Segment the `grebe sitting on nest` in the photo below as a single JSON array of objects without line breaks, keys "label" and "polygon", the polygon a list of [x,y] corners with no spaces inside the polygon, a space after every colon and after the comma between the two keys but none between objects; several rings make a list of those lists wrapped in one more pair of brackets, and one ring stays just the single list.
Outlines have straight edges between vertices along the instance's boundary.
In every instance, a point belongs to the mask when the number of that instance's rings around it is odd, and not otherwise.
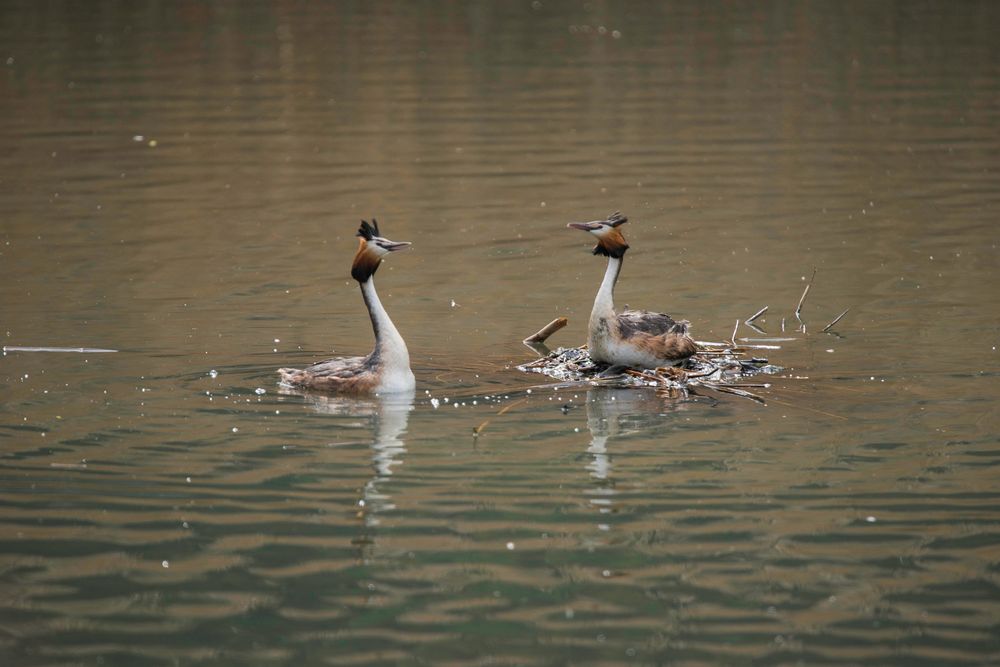
[{"label": "grebe sitting on nest", "polygon": [[336,358],[314,364],[303,369],[282,368],[278,370],[283,385],[320,391],[361,394],[412,391],[416,383],[409,365],[409,357],[406,345],[381,303],[375,289],[372,278],[386,254],[411,246],[410,242],[394,242],[380,236],[377,221],[373,219],[371,224],[363,220],[357,235],[360,239],[359,248],[354,258],[351,275],[358,282],[370,316],[376,340],[375,349],[366,357]]},{"label": "grebe sitting on nest", "polygon": [[621,269],[624,253],[629,247],[618,228],[629,220],[620,213],[615,211],[607,220],[582,223],[569,223],[568,227],[588,231],[598,238],[592,254],[608,256],[608,261],[605,276],[596,297],[589,322],[588,349],[593,360],[619,366],[653,368],[680,364],[697,352],[697,344],[687,333],[689,322],[685,320],[676,322],[666,314],[626,309],[623,313],[615,313],[612,294]]}]

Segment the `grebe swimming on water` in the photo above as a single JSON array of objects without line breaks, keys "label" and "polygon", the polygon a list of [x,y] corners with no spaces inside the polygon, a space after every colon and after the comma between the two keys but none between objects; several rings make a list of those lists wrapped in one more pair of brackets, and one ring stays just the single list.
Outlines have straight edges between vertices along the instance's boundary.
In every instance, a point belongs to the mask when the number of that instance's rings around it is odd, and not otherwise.
[{"label": "grebe swimming on water", "polygon": [[357,234],[360,239],[359,247],[353,261],[351,275],[358,282],[371,319],[376,341],[374,350],[366,357],[335,358],[314,364],[303,369],[282,368],[278,370],[282,385],[331,392],[362,394],[412,391],[415,385],[414,377],[409,365],[409,357],[406,345],[381,303],[374,287],[373,276],[386,254],[411,246],[410,242],[393,242],[381,236],[374,218],[371,224],[363,220]]},{"label": "grebe swimming on water", "polygon": [[689,323],[685,320],[676,322],[666,314],[625,309],[621,314],[614,311],[613,292],[621,269],[624,253],[629,248],[619,228],[629,220],[618,211],[605,220],[581,223],[569,223],[568,227],[589,232],[598,238],[592,253],[608,257],[606,273],[596,297],[589,322],[588,346],[591,359],[616,366],[620,365],[641,368],[653,368],[680,364],[697,352],[697,344],[687,333]]}]

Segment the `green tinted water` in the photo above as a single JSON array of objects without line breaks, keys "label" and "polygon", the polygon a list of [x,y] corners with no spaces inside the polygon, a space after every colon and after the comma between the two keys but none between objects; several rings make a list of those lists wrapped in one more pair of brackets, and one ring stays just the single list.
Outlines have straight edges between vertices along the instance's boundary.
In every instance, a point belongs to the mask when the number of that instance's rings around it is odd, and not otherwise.
[{"label": "green tinted water", "polygon": [[[115,354],[10,353],[0,358],[0,653],[5,664],[814,664],[983,665],[1000,656],[997,329],[998,7],[992,3],[582,4],[545,2],[412,5],[6,3],[0,10],[0,187],[0,334],[5,345],[114,348]],[[760,323],[769,336],[794,336],[767,356],[783,367],[763,406],[731,396],[671,402],[642,391],[548,387],[512,367],[533,357],[518,341],[558,315],[571,321],[550,343],[578,345],[604,265],[566,221],[596,219],[618,208],[632,219],[618,302],[688,318],[699,340],[728,339],[734,323],[770,306]],[[370,349],[370,326],[348,271],[358,220],[371,217],[414,250],[391,258],[377,276],[382,299],[408,343],[419,388],[413,397],[359,401],[281,394],[273,369]],[[793,310],[814,267],[818,274],[803,309],[808,334],[792,334]],[[817,332],[850,305],[836,336]]]}]

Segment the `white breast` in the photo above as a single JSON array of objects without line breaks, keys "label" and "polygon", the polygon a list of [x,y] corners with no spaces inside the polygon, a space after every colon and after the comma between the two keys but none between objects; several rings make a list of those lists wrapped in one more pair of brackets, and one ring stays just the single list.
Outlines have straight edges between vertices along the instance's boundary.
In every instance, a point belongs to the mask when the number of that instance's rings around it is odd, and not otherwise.
[{"label": "white breast", "polygon": [[412,391],[415,387],[415,379],[411,370],[408,367],[403,369],[394,369],[396,370],[385,369],[376,390],[378,394],[406,392]]}]

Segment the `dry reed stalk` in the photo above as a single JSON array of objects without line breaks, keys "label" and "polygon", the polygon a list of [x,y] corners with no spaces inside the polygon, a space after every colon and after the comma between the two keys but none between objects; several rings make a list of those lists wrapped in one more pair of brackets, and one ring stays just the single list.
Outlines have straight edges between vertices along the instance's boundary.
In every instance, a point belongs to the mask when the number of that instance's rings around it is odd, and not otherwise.
[{"label": "dry reed stalk", "polygon": [[567,325],[568,321],[567,317],[560,317],[553,320],[540,330],[523,340],[524,344],[542,343],[555,332],[563,328]]},{"label": "dry reed stalk", "polygon": [[[505,406],[494,415],[495,418],[503,415],[516,406],[527,401],[527,398],[522,398]],[[486,419],[477,426],[473,428],[473,438],[478,437],[494,417]]]},{"label": "dry reed stalk", "polygon": [[834,326],[849,312],[850,308],[847,308],[841,313],[832,321],[822,329],[822,332],[827,332]]},{"label": "dry reed stalk", "polygon": [[801,318],[801,309],[813,283],[816,273],[816,268],[814,268],[811,277],[804,290],[795,310],[795,314],[796,318],[802,326],[803,334],[805,331],[805,325]]},{"label": "dry reed stalk", "polygon": [[754,321],[768,311],[768,306],[766,305],[759,310],[744,322],[749,325],[754,322]]},{"label": "dry reed stalk", "polygon": [[766,403],[764,399],[757,395],[730,385],[722,385],[704,382],[699,385],[722,393],[727,393],[747,398],[766,405]]},{"label": "dry reed stalk", "polygon": [[46,352],[59,353],[63,352],[74,353],[113,353],[119,350],[98,348],[72,347],[48,347],[26,346],[3,346],[2,353],[13,352]]}]

